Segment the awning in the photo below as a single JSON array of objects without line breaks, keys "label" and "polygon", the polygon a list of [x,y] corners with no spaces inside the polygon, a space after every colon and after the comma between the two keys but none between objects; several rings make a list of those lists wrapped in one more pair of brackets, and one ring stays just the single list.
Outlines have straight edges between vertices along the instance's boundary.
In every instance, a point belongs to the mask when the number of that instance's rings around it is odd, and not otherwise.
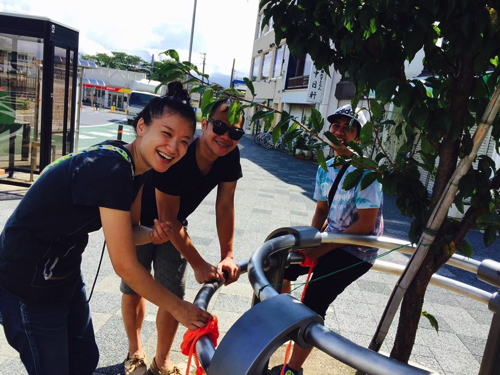
[{"label": "awning", "polygon": [[90,78],[83,77],[83,84],[85,84],[95,86],[102,86],[100,87],[106,86],[105,82],[101,80]]},{"label": "awning", "polygon": [[94,61],[90,60],[88,60],[78,59],[78,66],[83,68],[90,69],[96,69],[97,67],[97,66]]}]

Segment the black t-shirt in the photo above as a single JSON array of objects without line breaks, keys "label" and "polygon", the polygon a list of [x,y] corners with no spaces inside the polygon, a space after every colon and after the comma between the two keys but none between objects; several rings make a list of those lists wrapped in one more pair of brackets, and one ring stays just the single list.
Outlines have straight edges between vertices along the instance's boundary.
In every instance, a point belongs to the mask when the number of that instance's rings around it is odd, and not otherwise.
[{"label": "black t-shirt", "polygon": [[142,184],[143,176],[133,176],[133,166],[129,152],[125,149],[123,143],[116,141],[108,141],[101,144],[115,146],[120,152],[103,148],[79,153],[46,170],[30,188],[7,222],[0,236],[0,287],[10,292],[28,304],[39,306],[51,306],[64,304],[72,297],[80,277],[81,256],[88,242],[88,234],[101,228],[99,207],[128,211]]},{"label": "black t-shirt", "polygon": [[232,182],[237,180],[242,177],[242,171],[240,161],[240,155],[238,147],[234,149],[228,154],[217,159],[212,166],[208,174],[203,176],[198,166],[196,159],[196,145],[199,139],[197,137],[189,146],[185,156],[178,162],[172,166],[165,173],[159,173],[155,171],[150,171],[151,175],[145,178],[142,203],[141,222],[142,225],[153,226],[153,220],[158,218],[155,194],[155,187],[160,191],[166,194],[174,196],[180,196],[180,205],[177,218],[182,223],[199,205],[208,194],[221,182]]}]

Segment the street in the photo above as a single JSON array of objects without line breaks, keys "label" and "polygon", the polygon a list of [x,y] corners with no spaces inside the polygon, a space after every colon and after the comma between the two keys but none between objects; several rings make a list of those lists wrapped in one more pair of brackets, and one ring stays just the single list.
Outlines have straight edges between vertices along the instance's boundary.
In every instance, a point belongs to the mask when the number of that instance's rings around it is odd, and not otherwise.
[{"label": "street", "polygon": [[[280,151],[267,150],[255,144],[251,135],[245,135],[239,143],[243,177],[238,183],[235,200],[236,222],[234,245],[236,260],[248,259],[270,233],[277,228],[310,224],[315,207],[312,197],[317,166],[314,162],[296,159]],[[469,375],[478,373],[491,321],[492,314],[484,304],[463,296],[429,285],[423,309],[437,318],[439,325],[439,334],[433,329],[427,319],[421,318],[411,360],[446,375]],[[82,268],[89,295],[93,282],[97,280],[90,304],[96,336],[101,355],[98,369],[95,374],[123,374],[122,363],[127,353],[127,342],[120,311],[121,294],[119,290],[120,279],[115,274],[109,258],[106,254],[98,276],[97,271],[103,243],[102,230],[90,235],[88,247],[84,254]],[[367,346],[398,277],[393,275],[370,271],[347,289],[329,308],[325,322],[326,327],[360,345]],[[221,338],[250,307],[253,292],[246,273],[236,283],[220,289],[211,300],[209,311],[218,317]],[[191,238],[204,258],[213,265],[219,261],[219,247],[215,222],[215,190],[205,200],[189,219]],[[85,107],[81,114],[79,149],[116,136],[118,123],[124,120],[124,115],[107,111],[97,112]],[[405,240],[410,227],[410,220],[401,216],[393,198],[385,197],[384,206],[385,228],[384,235]],[[314,350],[311,359],[306,363],[305,374],[354,374],[353,369],[329,357],[318,350]],[[25,374],[17,353],[9,346],[0,329],[0,375]],[[146,320],[142,332],[142,336],[149,363],[154,356],[156,340],[155,316],[156,307],[148,303]],[[484,247],[481,231],[472,230],[467,238],[474,248],[473,258],[480,260],[487,258],[499,261],[498,241],[488,248]],[[493,293],[497,289],[480,281],[471,273],[446,266],[437,273]],[[0,228],[15,208],[20,198],[12,188],[0,185]],[[179,348],[185,328],[181,327],[175,339],[172,355],[174,362],[182,366],[186,361]],[[200,287],[190,270],[187,281],[186,300],[193,301]],[[386,353],[390,352],[397,325],[397,317],[381,350]],[[392,252],[382,260],[403,264],[407,261],[408,255]],[[135,136],[132,127],[124,124],[124,141],[130,141]],[[272,367],[284,360],[283,348],[270,359]],[[300,297],[300,289],[293,296]]]}]

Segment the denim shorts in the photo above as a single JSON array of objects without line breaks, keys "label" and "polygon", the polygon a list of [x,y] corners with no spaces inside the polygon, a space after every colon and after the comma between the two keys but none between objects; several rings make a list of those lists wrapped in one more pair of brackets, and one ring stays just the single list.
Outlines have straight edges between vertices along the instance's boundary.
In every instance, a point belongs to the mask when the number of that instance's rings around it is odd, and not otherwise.
[{"label": "denim shorts", "polygon": [[[136,247],[137,257],[138,261],[150,272],[153,267],[154,272],[154,278],[162,285],[181,299],[183,299],[185,293],[186,275],[186,270],[187,262],[170,241],[164,244],[156,245],[151,243],[142,245]],[[120,286],[120,290],[123,294],[130,295],[138,294],[133,290],[122,280]]]}]

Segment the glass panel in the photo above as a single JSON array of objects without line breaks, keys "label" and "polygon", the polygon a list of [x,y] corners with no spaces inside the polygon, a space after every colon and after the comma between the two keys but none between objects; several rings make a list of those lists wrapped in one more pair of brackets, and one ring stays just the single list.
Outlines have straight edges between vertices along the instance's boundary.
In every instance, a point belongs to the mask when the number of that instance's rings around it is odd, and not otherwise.
[{"label": "glass panel", "polygon": [[309,76],[310,74],[313,63],[311,58],[310,55],[306,55],[305,60],[303,74],[303,76]]},{"label": "glass panel", "polygon": [[253,81],[257,80],[258,77],[260,64],[261,60],[261,56],[260,55],[254,58],[253,68],[252,66],[251,80]]},{"label": "glass panel", "polygon": [[271,59],[271,54],[272,53],[268,52],[264,54],[262,71],[261,76],[261,80],[265,80],[269,78],[270,69]]},{"label": "glass panel", "polygon": [[67,115],[66,143],[65,154],[72,152],[72,137],[73,133],[71,127],[71,117],[75,110],[72,104],[73,78],[73,67],[74,51],[70,50],[69,74],[68,86],[67,107],[68,108]]},{"label": "glass panel", "polygon": [[66,130],[66,120],[64,117],[65,100],[66,68],[67,61],[66,60],[66,49],[58,47],[54,47],[54,64],[53,87],[53,102],[52,125],[51,156],[51,162],[63,155],[63,135]]},{"label": "glass panel", "polygon": [[43,69],[43,43],[41,39],[9,34],[0,34],[0,168],[8,170],[11,176],[14,170],[30,172],[36,167],[38,158],[37,139],[40,127],[40,112],[41,85]]},{"label": "glass panel", "polygon": [[284,50],[284,46],[280,46],[276,51],[274,63],[273,72],[273,78],[277,78],[282,76],[283,58]]}]

